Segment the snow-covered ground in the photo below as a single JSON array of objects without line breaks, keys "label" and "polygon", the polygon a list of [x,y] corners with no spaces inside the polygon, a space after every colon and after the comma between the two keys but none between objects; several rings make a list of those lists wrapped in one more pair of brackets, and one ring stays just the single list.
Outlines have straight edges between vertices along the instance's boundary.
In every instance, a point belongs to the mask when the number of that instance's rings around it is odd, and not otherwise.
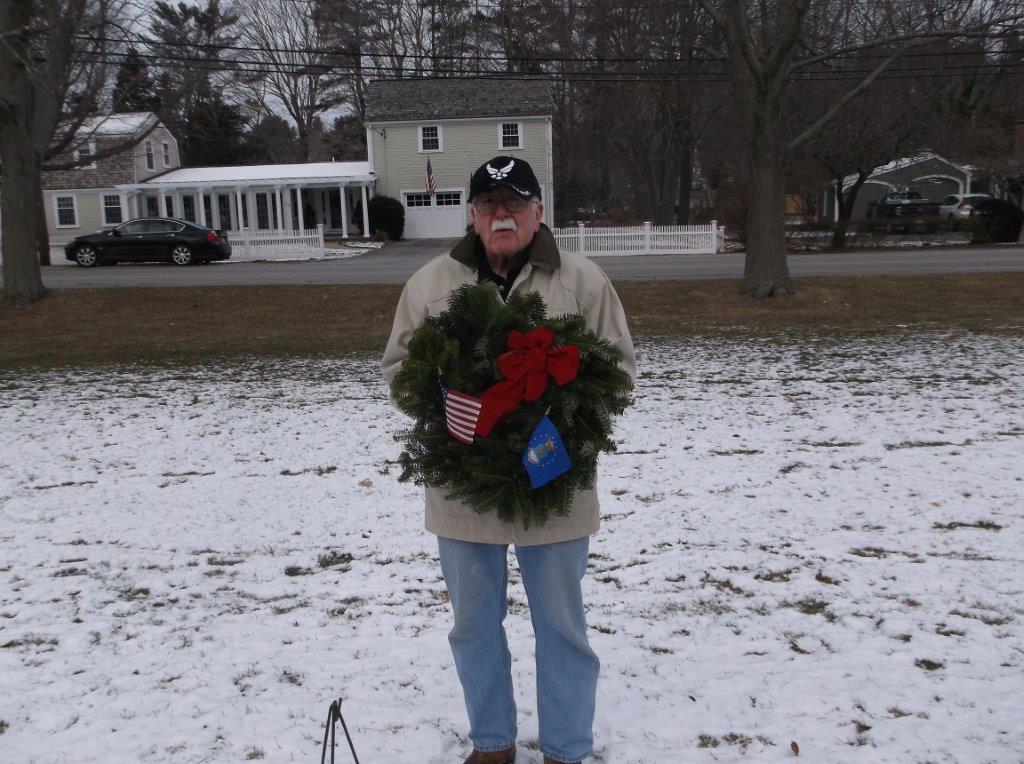
[{"label": "snow-covered ground", "polygon": [[[601,458],[603,526],[591,543],[591,569],[584,582],[593,645],[601,660],[595,762],[654,763],[794,760],[813,762],[1020,762],[1024,744],[1024,533],[1024,344],[1018,337],[907,333],[886,338],[697,340],[640,347],[638,402],[619,423],[620,451]],[[422,532],[420,491],[396,480],[394,433],[403,421],[389,406],[372,357],[331,362],[243,363],[174,370],[67,371],[0,379],[0,760],[13,762],[316,761],[329,699],[338,695],[363,763],[460,762],[468,749],[464,709],[446,638],[451,619],[433,537]],[[538,762],[531,627],[512,551],[508,628],[519,709],[521,762]]]}]

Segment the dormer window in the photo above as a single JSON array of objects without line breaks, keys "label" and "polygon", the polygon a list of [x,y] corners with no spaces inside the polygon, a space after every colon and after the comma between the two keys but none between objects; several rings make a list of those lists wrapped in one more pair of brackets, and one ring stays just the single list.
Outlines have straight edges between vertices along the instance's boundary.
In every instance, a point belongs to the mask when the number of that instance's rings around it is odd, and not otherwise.
[{"label": "dormer window", "polygon": [[147,170],[155,170],[155,159],[152,141],[146,141],[145,144],[146,166]]},{"label": "dormer window", "polygon": [[499,148],[502,150],[517,149],[522,149],[522,123],[518,122],[511,122],[509,123],[501,123],[499,126]]},{"label": "dormer window", "polygon": [[75,151],[75,158],[80,163],[79,167],[83,169],[96,169],[95,159],[89,159],[95,155],[95,143],[91,142],[80,146]]},{"label": "dormer window", "polygon": [[424,125],[419,128],[419,152],[438,152],[442,151],[442,144],[441,127],[438,125]]}]

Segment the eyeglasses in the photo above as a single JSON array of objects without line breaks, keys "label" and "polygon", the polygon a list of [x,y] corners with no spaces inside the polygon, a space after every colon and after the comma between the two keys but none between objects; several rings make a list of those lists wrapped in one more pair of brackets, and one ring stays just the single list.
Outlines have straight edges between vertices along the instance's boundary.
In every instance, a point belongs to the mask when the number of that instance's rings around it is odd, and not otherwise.
[{"label": "eyeglasses", "polygon": [[530,202],[528,200],[516,195],[510,196],[484,197],[473,201],[472,205],[477,212],[484,214],[489,214],[494,212],[499,202],[503,203],[506,209],[511,213],[519,213],[526,209]]}]

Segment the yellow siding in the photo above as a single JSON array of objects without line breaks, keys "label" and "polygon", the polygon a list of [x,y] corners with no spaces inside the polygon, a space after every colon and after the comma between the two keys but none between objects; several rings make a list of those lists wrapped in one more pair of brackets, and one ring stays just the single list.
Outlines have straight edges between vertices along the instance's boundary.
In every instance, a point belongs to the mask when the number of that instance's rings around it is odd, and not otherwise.
[{"label": "yellow siding", "polygon": [[[423,191],[425,184],[426,163],[429,156],[438,190],[462,190],[468,194],[471,173],[484,162],[496,156],[504,154],[525,159],[532,166],[543,190],[544,201],[548,202],[552,194],[551,179],[548,167],[548,123],[547,119],[506,118],[502,119],[463,121],[434,121],[418,123],[381,123],[369,125],[373,147],[373,168],[378,178],[376,193],[401,199],[401,191]],[[423,153],[419,151],[419,125],[441,125],[443,151]],[[501,149],[499,143],[499,125],[503,122],[521,122],[522,149]],[[546,217],[552,213],[547,204]]]},{"label": "yellow siding", "polygon": [[[45,211],[50,237],[71,237],[112,227],[104,225],[102,219],[102,196],[120,193],[115,189],[89,189],[85,190],[49,191],[44,192]],[[78,223],[77,227],[56,227],[55,196],[74,196],[76,201]],[[122,213],[124,221],[129,218],[128,207],[122,203]]]}]

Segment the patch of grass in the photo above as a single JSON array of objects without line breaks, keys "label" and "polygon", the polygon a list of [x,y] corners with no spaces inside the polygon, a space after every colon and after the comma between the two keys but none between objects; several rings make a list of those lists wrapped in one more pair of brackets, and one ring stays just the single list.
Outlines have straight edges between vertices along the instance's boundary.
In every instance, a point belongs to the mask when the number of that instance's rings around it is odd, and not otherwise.
[{"label": "patch of grass", "polygon": [[782,603],[782,607],[790,607],[798,610],[802,613],[809,615],[819,615],[824,613],[830,603],[812,598],[806,598],[797,601]]},{"label": "patch of grass", "polygon": [[318,556],[318,565],[322,568],[327,568],[339,565],[344,565],[352,562],[353,557],[350,553],[332,550]]},{"label": "patch of grass", "polygon": [[1003,526],[997,524],[986,520],[979,520],[972,523],[968,523],[955,521],[948,523],[933,523],[933,529],[950,530],[954,530],[958,528],[971,528],[985,530],[997,531],[1001,530]]},{"label": "patch of grass", "polygon": [[831,577],[819,570],[815,577],[815,580],[828,585],[838,586],[841,582]]},{"label": "patch of grass", "polygon": [[87,575],[88,571],[84,568],[72,567],[67,568],[63,568],[53,572],[51,577],[69,577],[74,576]]},{"label": "patch of grass", "polygon": [[928,659],[917,659],[914,663],[915,666],[924,670],[931,671],[940,669],[944,667],[945,663]]},{"label": "patch of grass", "polygon": [[929,448],[956,445],[949,441],[934,441],[918,440],[916,441],[905,441],[894,444],[886,444],[885,449],[891,451],[912,448]]},{"label": "patch of grass", "polygon": [[698,741],[697,748],[717,748],[720,744],[721,741],[716,737],[710,735],[702,734],[698,736]]},{"label": "patch of grass", "polygon": [[241,564],[245,561],[244,559],[224,558],[210,556],[206,561],[208,565],[215,566],[232,566]]},{"label": "patch of grass", "polygon": [[265,758],[265,753],[263,749],[256,746],[252,746],[246,750],[246,760],[254,760],[261,759]]},{"label": "patch of grass", "polygon": [[[379,353],[386,343],[402,284],[390,285],[284,285],[59,289],[29,308],[0,307],[0,368],[43,367],[121,363],[187,363],[244,356],[287,357],[331,357],[360,352]],[[783,299],[753,300],[738,295],[738,279],[620,281],[615,284],[634,334],[648,337],[755,331],[870,332],[917,324],[939,329],[1024,330],[1024,272],[891,276],[825,276],[794,279],[796,294]],[[317,315],[317,332],[308,331],[310,315]]]},{"label": "patch of grass", "polygon": [[297,686],[301,686],[303,682],[303,676],[301,673],[292,671],[288,669],[283,669],[279,678],[283,682],[293,684]]},{"label": "patch of grass", "polygon": [[315,572],[310,568],[298,566],[287,566],[284,571],[286,576],[292,576],[309,575]]},{"label": "patch of grass", "polygon": [[789,582],[791,573],[799,570],[799,566],[786,569],[755,574],[754,579],[769,582]]}]

